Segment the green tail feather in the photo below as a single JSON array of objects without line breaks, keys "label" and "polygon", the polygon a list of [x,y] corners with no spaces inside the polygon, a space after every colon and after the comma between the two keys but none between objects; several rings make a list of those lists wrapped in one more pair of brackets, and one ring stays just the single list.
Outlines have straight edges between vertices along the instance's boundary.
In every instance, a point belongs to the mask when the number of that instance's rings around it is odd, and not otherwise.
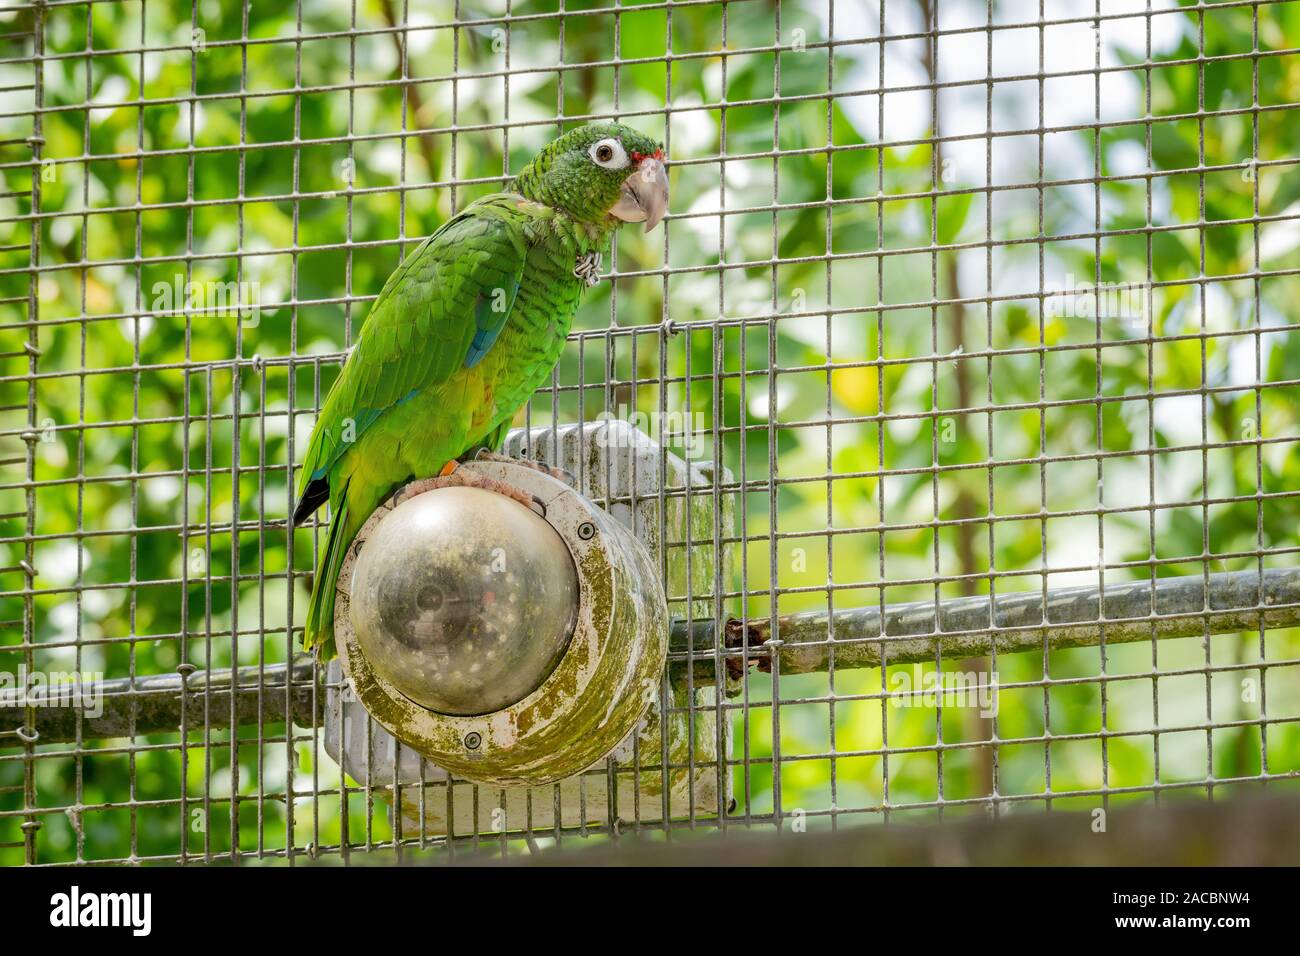
[{"label": "green tail feather", "polygon": [[347,551],[358,529],[351,527],[350,512],[345,490],[338,509],[332,517],[323,555],[310,599],[303,639],[303,649],[308,651],[319,644],[321,660],[329,660],[335,656],[335,650],[333,626],[337,580]]}]

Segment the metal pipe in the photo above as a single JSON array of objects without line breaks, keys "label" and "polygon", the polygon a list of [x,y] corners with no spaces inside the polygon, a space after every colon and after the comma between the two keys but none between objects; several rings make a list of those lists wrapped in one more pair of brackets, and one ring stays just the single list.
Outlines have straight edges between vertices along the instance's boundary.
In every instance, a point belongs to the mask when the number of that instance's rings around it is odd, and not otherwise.
[{"label": "metal pipe", "polygon": [[[70,684],[43,684],[25,693],[19,688],[0,688],[0,747],[9,745],[9,735],[43,744],[179,732],[183,700],[188,727],[225,728],[235,724],[283,723],[287,712],[299,726],[313,727],[320,721],[325,695],[317,686],[314,660],[301,655],[292,662],[203,672],[177,673]],[[31,705],[36,715],[35,727],[25,725],[26,703]]]},{"label": "metal pipe", "polygon": [[[1051,589],[1046,592],[1028,592],[916,602],[880,607],[797,613],[780,618],[779,666],[782,674],[826,671],[833,655],[835,669],[869,668],[887,664],[932,662],[938,653],[949,659],[1040,650],[1098,646],[1143,641],[1231,633],[1300,625],[1300,568],[1265,569],[1262,582],[1255,571],[1216,573],[1206,576],[1189,575],[1155,580],[1139,581],[1104,585],[1104,617],[1099,621],[1099,587],[1089,586]],[[713,620],[695,622],[689,631],[678,621],[669,659],[680,669],[693,657],[696,682],[713,680],[715,631]],[[747,627],[748,660],[763,670],[771,670],[770,621],[753,621]],[[723,654],[732,678],[739,676],[743,654],[740,622],[730,621],[725,629]]]},{"label": "metal pipe", "polygon": [[[1000,654],[1080,647],[1117,644],[1300,625],[1300,568],[1266,569],[1262,579],[1254,572],[1217,573],[1206,577],[1193,575],[1155,580],[1131,582],[1105,586],[1105,620],[1098,621],[1099,588],[1092,586],[1050,589],[1044,604],[1042,592],[1021,593],[900,604],[883,610],[877,607],[795,613],[781,618],[779,656],[781,674],[827,671],[833,653],[836,669],[869,668],[887,664],[932,662],[938,653],[953,659],[989,654],[994,648]],[[0,737],[25,732],[23,701],[35,703],[40,744],[76,741],[79,720],[82,740],[173,732],[180,726],[183,685],[189,726],[229,727],[232,711],[229,701],[233,682],[236,697],[234,711],[236,723],[283,723],[287,709],[298,726],[313,727],[322,720],[324,695],[317,686],[313,659],[301,656],[292,663],[240,668],[234,681],[230,670],[165,675],[82,684],[80,697],[102,702],[102,714],[90,716],[84,703],[59,698],[58,688],[42,688],[25,698],[17,689],[0,690]],[[674,623],[670,656],[674,677],[681,678],[687,661],[694,660],[696,684],[713,682],[715,629],[713,620]],[[762,670],[771,669],[770,622],[760,621],[747,625],[748,659]],[[739,676],[743,651],[740,625],[733,620],[724,625],[723,657],[733,678]]]}]

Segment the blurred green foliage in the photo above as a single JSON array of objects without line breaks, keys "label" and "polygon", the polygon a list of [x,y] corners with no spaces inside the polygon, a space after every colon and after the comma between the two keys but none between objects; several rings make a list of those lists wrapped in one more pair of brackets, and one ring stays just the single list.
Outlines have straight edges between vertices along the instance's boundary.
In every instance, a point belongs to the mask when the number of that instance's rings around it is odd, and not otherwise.
[{"label": "blurred green foliage", "polygon": [[[1298,330],[1299,68],[1287,50],[1300,44],[1300,3],[1161,14],[1148,68],[1141,18],[1047,28],[1048,73],[1070,49],[1136,67],[1040,84],[1007,63],[1036,62],[1040,30],[996,31],[992,65],[941,49],[932,77],[919,39],[874,43],[875,19],[837,2],[833,48],[826,2],[783,6],[778,34],[771,0],[681,6],[566,0],[567,18],[532,18],[555,4],[505,0],[270,4],[201,0],[195,7],[133,2],[54,7],[46,22],[37,415],[50,439],[36,445],[36,666],[127,676],[285,660],[304,610],[320,529],[284,530],[292,481],[317,406],[376,291],[410,245],[510,173],[566,124],[610,113],[668,140],[676,218],[662,235],[621,234],[613,263],[625,277],[592,290],[554,380],[520,422],[589,420],[620,407],[698,412],[736,480],[743,542],[729,547],[730,612],[750,616],[1025,589],[1106,581],[1296,564]],[[1300,772],[1297,666],[1268,670],[1266,725],[1205,728],[1266,713],[1241,687],[1258,670],[1197,670],[1298,658],[1300,636],[1281,631],[1110,648],[1080,651],[998,657],[1001,693],[997,750],[954,746],[990,732],[969,710],[889,706],[874,670],[785,678],[780,685],[781,810],[892,809],[891,817],[981,811],[992,772],[1006,810],[1083,806],[1149,796],[1153,786]],[[340,815],[340,773],[320,748],[270,726],[241,728],[234,776],[229,733],[195,731],[184,769],[174,735],[85,743],[76,757],[37,760],[36,785],[43,816],[41,861],[175,855],[186,828],[191,852],[229,852],[231,779],[239,781],[239,850],[390,839],[383,800],[354,790]],[[771,682],[754,672],[733,730],[738,815],[774,810]],[[5,355],[26,340],[28,200],[1,196]],[[1071,280],[1151,286],[1151,319],[1047,315],[1040,295]],[[170,308],[176,282],[256,284],[256,317]],[[0,753],[0,847],[18,841],[23,763],[16,749]],[[943,3],[939,24],[984,48],[984,4]],[[30,94],[9,93],[4,136],[30,136]],[[5,359],[5,402],[25,402],[27,359]],[[916,36],[919,8],[891,4],[884,34]],[[2,157],[9,190],[30,188],[31,168],[10,147]],[[24,523],[4,519],[6,566],[23,557]],[[996,2],[995,23],[1034,21],[1038,10]],[[23,512],[22,476],[4,481],[3,512]],[[30,64],[0,61],[4,86],[30,83]],[[928,83],[967,80],[942,91],[937,149]],[[397,34],[375,28],[410,22],[405,84]],[[5,30],[30,29],[31,11],[5,12]],[[21,617],[22,599],[6,597],[3,617]]]}]

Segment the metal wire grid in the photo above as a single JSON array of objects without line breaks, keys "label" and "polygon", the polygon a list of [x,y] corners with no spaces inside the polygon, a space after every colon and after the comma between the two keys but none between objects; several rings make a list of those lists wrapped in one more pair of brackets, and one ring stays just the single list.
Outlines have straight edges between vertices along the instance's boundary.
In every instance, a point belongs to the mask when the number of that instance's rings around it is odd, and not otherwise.
[{"label": "metal wire grid", "polygon": [[[762,633],[771,673],[747,672],[736,696],[697,702],[695,667],[685,668],[689,721],[713,713],[724,758],[712,764],[719,790],[735,786],[736,815],[687,814],[686,829],[958,811],[1101,805],[1134,794],[1215,790],[1297,774],[1275,746],[1295,733],[1294,644],[1274,643],[1259,600],[1258,658],[1215,659],[1209,599],[1184,613],[1204,620],[1200,663],[1160,648],[1162,617],[1150,592],[1150,665],[1115,664],[1104,620],[1094,656],[1062,662],[1044,636],[1039,670],[1000,684],[1003,693],[1041,696],[1039,724],[1008,729],[995,718],[957,728],[941,706],[923,710],[933,737],[900,732],[882,676],[836,670],[836,622],[851,607],[931,594],[935,608],[956,595],[1050,588],[1063,574],[1094,575],[1100,603],[1113,580],[1193,572],[1209,587],[1212,562],[1253,569],[1294,566],[1298,545],[1273,523],[1296,493],[1265,490],[1265,451],[1294,454],[1295,429],[1237,439],[1210,434],[1216,398],[1248,394],[1259,426],[1271,400],[1289,403],[1296,378],[1266,379],[1264,335],[1292,336],[1300,325],[1262,319],[1263,283],[1296,276],[1298,267],[1262,268],[1260,230],[1297,217],[1261,206],[1260,176],[1293,168],[1294,156],[1260,156],[1260,117],[1293,109],[1292,101],[1261,102],[1260,62],[1295,56],[1294,36],[1261,46],[1260,26],[1288,4],[1248,2],[1049,16],[1047,4],[1009,12],[990,2],[982,20],[947,22],[948,3],[873,10],[869,31],[837,33],[846,6],[825,0],[822,37],[790,38],[793,4],[708,0],[547,10],[477,9],[457,0],[443,22],[416,22],[408,5],[380,4],[387,23],[352,2],[346,29],[308,30],[321,13],[299,1],[292,35],[254,36],[251,3],[240,6],[238,36],[195,43],[159,42],[146,25],[158,6],[138,0],[138,39],[96,49],[96,0],[4,7],[14,24],[2,66],[31,71],[30,92],[15,82],[0,121],[31,130],[5,140],[4,168],[32,179],[0,222],[18,236],[0,276],[27,291],[7,298],[4,387],[27,393],[4,436],[26,440],[25,475],[4,482],[10,553],[3,596],[23,630],[4,631],[6,666],[34,670],[64,652],[79,672],[90,658],[120,666],[105,677],[143,678],[171,646],[181,675],[232,667],[256,650],[258,722],[228,737],[218,715],[237,723],[236,702],[205,691],[201,722],[182,707],[179,734],[130,736],[101,746],[78,733],[69,747],[40,743],[40,713],[29,708],[18,740],[0,740],[0,835],[24,862],[234,859],[413,849],[493,838],[473,833],[450,841],[386,829],[383,806],[400,786],[354,786],[324,761],[317,735],[264,717],[293,703],[263,676],[287,654],[316,552],[284,532],[298,448],[342,352],[299,351],[304,312],[341,309],[341,343],[352,340],[354,308],[372,301],[378,287],[354,286],[354,256],[407,245],[431,226],[410,221],[410,203],[445,189],[453,209],[511,174],[511,140],[604,117],[663,129],[677,184],[695,172],[717,182],[717,204],[676,205],[663,236],[663,266],[614,250],[606,327],[583,326],[525,424],[584,420],[620,404],[705,413],[711,457],[734,472],[708,489],[663,487],[659,499],[733,501],[738,527],[714,520],[710,539],[672,542],[686,553],[685,592],[672,595],[687,619],[740,617],[742,634]],[[260,306],[288,320],[287,345],[277,354],[249,354],[238,322],[230,354],[209,354],[201,324],[215,310],[183,309],[183,359],[148,362],[146,274],[233,260],[237,282],[257,259],[289,258],[288,292]],[[1101,286],[1105,243],[1130,236],[1144,245],[1147,326],[1122,339],[1098,315],[1090,339],[1049,343],[1044,313],[1053,277],[1050,243],[1090,244]],[[1142,78],[1144,166],[1132,172],[1103,170],[1103,82],[1114,75]],[[352,171],[362,147],[397,144],[397,182],[324,191],[305,188],[304,152],[343,144]],[[826,607],[826,674],[782,676],[780,611]],[[1092,120],[1049,124],[1047,84],[1071,77],[1094,81]],[[1251,64],[1249,105],[1206,108],[1206,68],[1237,61]],[[1254,172],[1251,215],[1211,221],[1205,207],[1217,175]],[[1211,227],[1248,228],[1253,250],[1249,269],[1214,275],[1206,243]],[[1052,564],[1049,526],[1064,518],[1094,522],[1097,557]],[[1214,285],[1249,283],[1253,325],[1215,330],[1206,320]],[[1208,350],[1235,337],[1254,341],[1251,380],[1211,385]],[[1155,121],[1195,124],[1196,161],[1167,170],[1154,161]],[[1046,212],[1053,189],[1091,189],[1093,226],[1054,234]],[[1048,57],[1053,31],[1079,27],[1098,35],[1092,67],[1054,71]],[[249,158],[282,149],[293,155],[289,191],[246,195]],[[1200,440],[1157,441],[1157,401],[1199,399]],[[1153,72],[1174,69],[1196,77],[1196,109],[1153,114]],[[347,81],[305,82],[304,47],[321,39],[348,44]],[[1157,242],[1189,226],[1199,234],[1196,274],[1161,279]],[[1036,195],[1037,229],[995,238],[995,197],[1026,190]],[[1204,735],[1205,772],[1170,780],[1161,775],[1161,741]],[[1255,511],[1253,547],[1214,548],[1211,511],[1242,504]],[[1232,162],[1206,155],[1206,122],[1247,118],[1252,151]],[[1216,720],[1216,678],[1259,677],[1258,713]],[[1254,451],[1254,487],[1211,496],[1212,454]],[[1146,514],[1149,555],[1124,561],[1106,556],[1111,518]],[[1258,772],[1217,774],[1215,739],[1257,728]],[[1093,168],[1085,175],[1051,176],[1048,145],[1064,133],[1091,137]],[[1037,175],[1032,181],[996,182],[995,142],[1036,141]],[[1151,303],[1184,287],[1198,298],[1198,327],[1158,334]],[[1037,415],[1037,451],[996,458],[996,415]],[[662,55],[623,57],[624,19],[661,13],[666,31]],[[133,148],[93,151],[95,110],[138,111]],[[1145,221],[1118,227],[1103,218],[1103,186],[1125,182],[1145,191]],[[862,96],[876,104],[875,133],[865,143],[837,143],[836,106]],[[1161,181],[1194,176],[1200,201],[1195,223],[1176,222],[1156,209]],[[1145,458],[1147,503],[1105,498],[1108,462]],[[1200,553],[1160,556],[1164,516],[1188,508],[1200,517]],[[1077,412],[1094,420],[1095,447],[1050,454],[1049,417]],[[1250,16],[1251,48],[1207,55],[1207,21],[1230,11]],[[345,205],[342,241],[300,243],[303,207],[319,202]],[[1158,354],[1185,342],[1199,349],[1199,379],[1184,387],[1157,387]],[[987,97],[983,131],[945,133],[946,95],[983,89]],[[803,51],[825,52],[825,89],[783,93],[782,62]],[[378,196],[395,196],[395,238],[354,238],[354,208]],[[824,196],[793,200],[782,195],[785,162],[825,157]],[[190,89],[182,95],[146,97],[150,58],[189,57]],[[268,140],[250,138],[250,102],[292,96],[292,128]],[[1108,395],[1107,350],[1143,350],[1145,390]],[[785,110],[825,103],[825,142],[790,146],[781,134]],[[996,292],[997,255],[1023,246],[1037,254],[1037,285]],[[1056,396],[1053,362],[1085,352],[1095,357],[1093,394]],[[130,524],[116,530],[85,510],[87,488],[127,485]],[[926,96],[931,128],[914,135],[887,134],[890,95]],[[996,41],[1016,30],[1037,36],[1037,69],[995,73]],[[228,49],[241,57],[238,89],[200,93],[200,56]],[[1036,115],[1005,129],[995,125],[995,93],[1022,82],[1036,86]],[[983,237],[944,236],[940,204],[959,196],[984,205]],[[984,457],[945,458],[939,426],[983,417]],[[358,79],[357,45],[372,37],[399,45],[398,76]],[[1135,739],[1150,743],[1154,773],[1144,782],[1112,780],[1113,749]],[[824,523],[783,529],[784,489],[822,488]],[[782,352],[781,327],[810,318],[825,323],[820,356],[791,361]],[[199,199],[196,164],[233,153],[238,194]],[[1096,504],[1053,507],[1055,468],[1094,471]],[[1200,495],[1162,501],[1159,464],[1199,457]],[[813,211],[825,219],[823,252],[782,254],[790,216]],[[140,525],[142,484],[172,479],[181,509],[172,521]],[[986,75],[946,81],[946,48],[972,37],[986,41]],[[501,82],[500,121],[463,123],[462,85]],[[444,136],[450,143],[450,175],[408,182],[408,153]],[[783,474],[785,436],[824,434],[824,469]],[[293,49],[292,82],[257,90],[249,85],[250,56]],[[729,70],[762,55],[772,58],[771,94],[730,97]],[[1104,65],[1100,35],[1106,27],[1145,29],[1144,59]],[[1146,444],[1110,447],[1108,412],[1132,402],[1145,407]],[[1026,521],[1037,526],[1037,550],[1016,567],[998,567],[997,533]],[[555,115],[511,117],[512,89],[554,76]],[[716,262],[674,261],[672,241],[699,222],[716,225]],[[347,128],[304,134],[303,103],[314,97],[347,98]],[[400,103],[399,127],[358,133],[358,97],[370,90]],[[407,53],[419,34],[452,33],[450,70],[419,72]],[[185,199],[147,198],[146,165],[175,158],[185,165]],[[994,388],[1008,358],[1036,364],[1037,396],[1000,402]],[[291,206],[289,241],[266,241],[248,230],[251,206],[271,202]],[[157,148],[146,139],[145,111],[158,106],[186,115],[183,146]],[[308,256],[343,252],[342,290],[303,295]],[[858,155],[875,161],[876,194],[838,195],[834,168]],[[198,111],[238,101],[237,135],[222,143],[197,140]],[[1038,509],[999,511],[999,472],[1037,477]],[[138,95],[107,98],[94,84],[96,61],[133,62]],[[625,71],[662,63],[662,103],[622,102]],[[824,547],[825,581],[791,584],[782,547]],[[513,36],[555,24],[557,60],[512,62]],[[948,186],[945,152],[982,144],[984,183]],[[1152,25],[1169,18],[1194,25],[1195,54],[1156,55]],[[464,40],[501,27],[501,67],[461,70]],[[1202,682],[1203,720],[1176,698],[1174,722],[1161,722],[1161,680]],[[718,97],[677,102],[674,73],[716,63]],[[790,308],[785,270],[821,265],[824,301]],[[1096,690],[1096,726],[1057,731],[1064,692]],[[92,191],[92,166],[134,165],[133,203]],[[181,540],[177,574],[145,581],[137,564],[165,535]],[[782,381],[825,390],[825,414],[782,417]],[[501,139],[502,175],[460,176],[458,158],[493,137]],[[180,427],[179,465],[140,460],[145,429]],[[912,202],[925,211],[929,236],[894,248],[887,218]],[[916,427],[930,461],[890,465],[887,440],[890,427]],[[128,305],[96,303],[88,277],[107,267],[131,276]],[[889,376],[928,376],[928,406],[886,407]],[[1149,721],[1126,726],[1111,685],[1150,684]],[[45,102],[44,77],[78,63],[86,76],[81,100]],[[890,355],[891,325],[929,315],[929,349]],[[146,413],[149,378],[180,373],[179,414]],[[719,31],[706,46],[678,50],[673,21],[708,12]],[[705,114],[718,119],[717,151],[692,155],[672,142]],[[891,575],[889,537],[926,542],[929,567]],[[43,201],[42,172],[81,169],[81,190],[58,207]],[[163,633],[136,628],[150,599],[179,600],[181,626]],[[130,560],[96,580],[84,557],[94,542],[125,542]],[[1032,307],[1038,342],[1007,345],[1000,326],[1015,303]],[[614,55],[565,63],[566,33],[608,35]],[[184,216],[184,251],[149,248],[153,214]],[[93,352],[108,327],[128,328],[132,362],[99,366]],[[731,145],[751,109],[771,110],[771,148]],[[44,148],[46,127],[82,118],[81,153],[53,155]],[[875,82],[843,90],[836,61],[875,50]],[[95,220],[132,237],[133,254],[95,257],[90,237]],[[873,385],[875,408],[846,412],[834,389],[844,374]],[[67,310],[43,308],[41,282],[75,275],[81,300]],[[927,148],[929,184],[898,188],[896,157]],[[41,469],[39,435],[52,433],[76,450],[60,475]],[[846,319],[873,326],[874,354],[840,358]],[[43,397],[75,382],[76,420],[45,423]],[[1002,765],[1032,747],[1043,770],[1037,785],[1017,788]],[[132,414],[94,419],[95,396],[129,381]],[[1060,756],[1078,745],[1098,748],[1099,775],[1082,785]],[[874,462],[848,468],[836,453],[844,434],[874,437]],[[72,580],[50,585],[41,550],[72,542]],[[39,507],[44,494],[75,488],[73,524],[61,528]],[[125,466],[95,460],[96,433],[126,430]],[[418,117],[420,88],[450,85],[450,117]],[[752,200],[734,174],[770,163],[771,200]],[[127,853],[97,849],[95,817],[127,827]],[[120,634],[87,634],[107,595],[119,595]],[[74,609],[70,636],[42,633],[41,615],[63,601]],[[734,279],[766,274],[769,302],[739,304]],[[234,223],[234,249],[204,249],[203,223]],[[972,256],[982,268],[984,294],[958,293],[952,285]],[[81,48],[46,50],[46,35],[85,22]],[[931,515],[909,518],[901,483],[917,477]],[[836,214],[866,211],[858,241],[844,251]],[[984,471],[984,502],[949,495],[963,475]],[[926,76],[898,83],[892,62],[919,50]],[[610,108],[593,108],[591,91],[569,92],[593,75],[608,79]],[[498,835],[503,852],[539,838],[568,839],[559,829]],[[866,540],[876,567],[836,559],[837,547]],[[627,319],[654,286],[661,302],[653,325]],[[696,588],[689,566],[722,555],[707,593]],[[716,304],[682,299],[697,277],[716,280]],[[909,286],[900,262],[929,259],[928,288]],[[874,499],[875,520],[837,502],[845,488]],[[88,797],[85,784],[122,766],[117,790]],[[736,45],[748,21],[770,26],[771,43]],[[983,671],[1003,668],[990,618]],[[50,241],[58,221],[79,222],[75,243]],[[770,232],[770,253],[754,255],[742,240]],[[50,340],[70,330],[76,348],[51,356]],[[281,543],[283,568],[267,570],[268,540]],[[985,538],[987,560],[951,561]],[[876,287],[846,297],[844,272]],[[655,829],[634,807],[623,828]],[[878,722],[879,742],[862,743],[862,722]],[[825,765],[825,781],[800,783],[807,767]],[[151,829],[176,841],[171,850],[151,848]],[[706,655],[720,673],[729,653],[719,645]],[[983,310],[983,345],[965,341]],[[619,831],[583,820],[583,836]],[[936,671],[959,665],[935,649]],[[223,462],[219,435],[234,434]]]}]

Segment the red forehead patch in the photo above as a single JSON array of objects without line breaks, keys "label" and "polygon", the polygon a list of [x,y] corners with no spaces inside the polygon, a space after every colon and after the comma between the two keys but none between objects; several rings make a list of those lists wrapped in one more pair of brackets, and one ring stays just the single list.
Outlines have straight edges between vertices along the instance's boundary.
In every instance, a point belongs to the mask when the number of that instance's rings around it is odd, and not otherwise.
[{"label": "red forehead patch", "polygon": [[661,161],[664,159],[664,154],[662,149],[657,149],[652,153],[645,153],[633,150],[630,154],[633,161],[638,163],[647,158],[654,158]]}]

